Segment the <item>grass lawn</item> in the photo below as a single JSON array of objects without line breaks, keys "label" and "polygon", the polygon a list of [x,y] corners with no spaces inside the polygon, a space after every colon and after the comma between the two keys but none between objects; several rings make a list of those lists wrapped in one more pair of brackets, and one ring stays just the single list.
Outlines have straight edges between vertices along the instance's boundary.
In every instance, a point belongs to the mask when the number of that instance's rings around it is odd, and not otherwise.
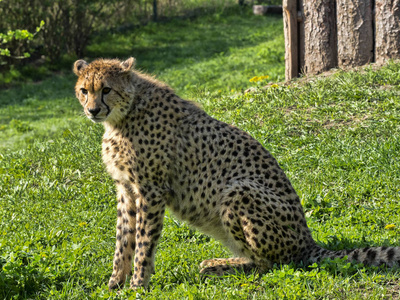
[{"label": "grass lawn", "polygon": [[[337,72],[329,78],[316,78],[305,83],[276,86],[246,94],[241,93],[243,89],[283,79],[283,30],[281,18],[256,17],[247,12],[227,11],[197,19],[150,25],[138,33],[111,33],[96,37],[89,49],[89,57],[102,56],[123,58],[133,55],[138,59],[138,67],[155,74],[175,88],[180,95],[198,101],[209,114],[223,121],[238,126],[260,141],[277,159],[288,175],[301,198],[312,233],[318,243],[330,249],[397,245],[400,232],[400,160],[400,63],[391,63],[378,70],[368,68],[361,72]],[[231,255],[218,242],[190,228],[167,214],[156,258],[156,272],[151,280],[149,290],[108,292],[107,283],[111,273],[115,239],[116,199],[114,187],[101,161],[100,150],[102,126],[93,124],[82,116],[80,105],[73,95],[74,76],[64,71],[59,75],[38,82],[3,90],[0,99],[0,298],[13,299],[396,299],[400,297],[399,269],[372,268],[340,261],[329,261],[308,267],[291,265],[277,266],[264,274],[248,276],[240,273],[220,278],[200,279],[198,265],[204,259]],[[250,83],[249,78],[262,75],[270,76],[264,82]],[[113,42],[116,47],[109,47],[105,41]],[[389,223],[395,226],[390,230],[385,228]]]}]

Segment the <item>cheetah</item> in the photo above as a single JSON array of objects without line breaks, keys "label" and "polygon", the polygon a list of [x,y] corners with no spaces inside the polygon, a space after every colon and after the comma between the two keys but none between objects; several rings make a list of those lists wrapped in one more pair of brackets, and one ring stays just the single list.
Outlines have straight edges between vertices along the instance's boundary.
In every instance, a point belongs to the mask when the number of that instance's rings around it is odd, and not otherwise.
[{"label": "cheetah", "polygon": [[112,273],[108,286],[110,290],[121,287],[131,274],[130,286],[134,289],[148,286],[151,275],[154,271],[154,260],[156,248],[163,226],[163,219],[166,207],[179,219],[222,242],[234,254],[233,258],[204,260],[200,266],[202,275],[221,275],[235,272],[239,269],[245,272],[264,272],[276,264],[317,262],[325,258],[342,258],[371,265],[381,265],[394,266],[400,262],[400,247],[381,247],[335,251],[325,249],[316,244],[311,235],[299,198],[291,184],[273,156],[256,140],[240,129],[212,118],[196,105],[177,96],[169,86],[135,69],[135,59],[131,57],[124,61],[113,59],[99,59],[89,63],[83,60],[76,60],[72,71],[78,76],[75,91],[87,117],[95,123],[103,123],[105,130],[102,142],[102,156],[107,170],[115,181],[117,192],[117,210],[116,243]]}]

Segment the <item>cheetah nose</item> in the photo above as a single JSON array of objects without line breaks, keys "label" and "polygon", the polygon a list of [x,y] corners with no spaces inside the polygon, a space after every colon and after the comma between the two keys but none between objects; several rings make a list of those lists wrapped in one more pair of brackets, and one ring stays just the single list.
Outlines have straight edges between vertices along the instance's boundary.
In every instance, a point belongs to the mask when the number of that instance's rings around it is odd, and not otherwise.
[{"label": "cheetah nose", "polygon": [[92,109],[88,109],[88,112],[94,116],[95,116],[99,113],[101,109],[99,108],[96,108]]}]

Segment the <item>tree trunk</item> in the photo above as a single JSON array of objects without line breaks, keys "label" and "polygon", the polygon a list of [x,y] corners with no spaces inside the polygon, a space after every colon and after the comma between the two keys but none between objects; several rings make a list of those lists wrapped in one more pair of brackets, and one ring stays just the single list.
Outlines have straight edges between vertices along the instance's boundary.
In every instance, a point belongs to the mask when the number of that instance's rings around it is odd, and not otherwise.
[{"label": "tree trunk", "polygon": [[157,4],[157,0],[153,0],[153,21],[156,22],[158,17]]},{"label": "tree trunk", "polygon": [[388,59],[400,58],[400,0],[375,0],[375,26],[376,30],[375,37],[375,58],[376,62],[381,63]]},{"label": "tree trunk", "polygon": [[298,35],[297,16],[297,5],[296,1],[290,0],[283,0],[283,17],[284,23],[285,45],[285,76],[286,80],[290,80],[293,78],[298,77],[300,71],[299,68],[299,51],[298,47],[299,39]]},{"label": "tree trunk", "polygon": [[337,39],[338,47],[338,63],[339,67],[350,67],[363,65],[373,61],[374,57],[373,52],[374,50],[373,41],[372,5],[371,0],[354,0],[350,1],[346,0],[337,0],[337,27],[338,35]]},{"label": "tree trunk", "polygon": [[[304,55],[304,66],[303,73],[317,74],[337,66],[337,40],[336,17],[335,0],[299,0],[301,13],[304,17],[304,22],[300,24],[300,33],[304,47],[304,54],[301,48],[301,55]],[[300,61],[302,61],[302,57],[300,57]]]}]

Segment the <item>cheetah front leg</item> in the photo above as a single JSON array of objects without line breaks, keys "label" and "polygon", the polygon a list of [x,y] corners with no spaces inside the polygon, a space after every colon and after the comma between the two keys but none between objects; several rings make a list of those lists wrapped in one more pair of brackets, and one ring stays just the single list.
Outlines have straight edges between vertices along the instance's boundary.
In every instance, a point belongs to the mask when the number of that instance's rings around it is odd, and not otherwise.
[{"label": "cheetah front leg", "polygon": [[113,263],[113,271],[108,285],[110,290],[122,286],[126,280],[127,276],[131,274],[133,253],[136,246],[135,238],[136,224],[136,199],[137,197],[130,186],[121,184],[117,186],[118,193],[117,218],[116,246]]},{"label": "cheetah front leg", "polygon": [[136,221],[136,243],[134,267],[134,273],[131,279],[130,284],[132,289],[135,289],[139,287],[145,287],[148,285],[151,275],[154,271],[155,250],[163,227],[163,220],[165,209],[165,202],[163,198],[163,192],[156,187],[152,186],[150,187],[141,187],[140,190],[141,195],[136,201],[137,210]]},{"label": "cheetah front leg", "polygon": [[243,257],[236,257],[234,258],[219,258],[204,260],[200,265],[201,271],[200,269],[200,274],[205,275],[211,275],[222,276],[228,274],[234,274],[239,271],[242,271],[247,274],[256,271],[254,270],[261,271],[257,267],[257,265],[253,262],[247,258]]}]

